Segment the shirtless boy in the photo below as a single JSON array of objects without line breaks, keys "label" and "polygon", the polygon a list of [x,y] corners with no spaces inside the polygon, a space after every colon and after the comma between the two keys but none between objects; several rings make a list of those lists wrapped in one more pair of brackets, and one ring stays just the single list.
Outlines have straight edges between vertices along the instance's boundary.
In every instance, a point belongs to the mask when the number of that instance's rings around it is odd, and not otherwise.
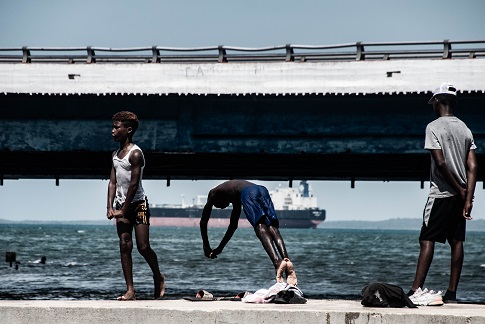
[{"label": "shirtless boy", "polygon": [[[238,223],[242,207],[248,220],[254,228],[255,233],[260,240],[264,248],[271,260],[275,269],[277,282],[284,282],[283,274],[286,274],[288,284],[297,285],[297,279],[293,264],[289,259],[283,239],[279,231],[279,223],[268,191],[265,187],[243,180],[231,180],[225,182],[210,190],[207,202],[204,207],[200,223],[200,227],[203,244],[204,253],[206,257],[213,259],[217,257],[222,251],[238,227]],[[229,227],[217,248],[211,249],[207,233],[207,227],[211,212],[213,207],[224,209],[232,204],[233,208],[231,214]]]},{"label": "shirtless boy", "polygon": [[143,154],[140,148],[132,142],[133,136],[139,125],[139,120],[134,113],[126,111],[116,113],[113,117],[112,134],[115,141],[121,145],[112,155],[112,165],[110,179],[108,187],[107,208],[107,219],[116,218],[116,224],[119,241],[122,268],[127,288],[126,294],[117,297],[119,301],[136,300],[132,271],[132,258],[131,254],[133,247],[132,232],[134,227],[135,232],[137,248],[152,270],[154,282],[154,299],[163,297],[165,289],[165,278],[160,272],[156,253],[151,248],[149,242],[149,227],[150,213],[146,196],[142,184],[142,179],[145,162]]}]

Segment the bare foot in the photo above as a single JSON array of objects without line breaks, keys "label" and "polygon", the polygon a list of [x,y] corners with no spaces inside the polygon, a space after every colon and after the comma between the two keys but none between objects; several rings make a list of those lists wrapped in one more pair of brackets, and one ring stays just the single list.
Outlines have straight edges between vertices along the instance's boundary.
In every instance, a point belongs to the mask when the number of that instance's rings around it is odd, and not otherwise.
[{"label": "bare foot", "polygon": [[124,295],[117,297],[117,300],[120,301],[132,301],[136,300],[135,295],[135,293],[130,291],[127,291]]},{"label": "bare foot", "polygon": [[283,273],[286,272],[287,264],[285,260],[281,260],[279,265],[276,271],[276,282],[279,283],[284,282],[284,280]]},{"label": "bare foot", "polygon": [[286,270],[287,284],[290,284],[294,286],[297,286],[297,278],[295,270],[292,262],[287,258],[285,258],[286,263],[287,265]]},{"label": "bare foot", "polygon": [[161,298],[164,296],[165,290],[165,279],[164,275],[160,273],[160,275],[156,277],[154,275],[154,298],[156,299]]}]

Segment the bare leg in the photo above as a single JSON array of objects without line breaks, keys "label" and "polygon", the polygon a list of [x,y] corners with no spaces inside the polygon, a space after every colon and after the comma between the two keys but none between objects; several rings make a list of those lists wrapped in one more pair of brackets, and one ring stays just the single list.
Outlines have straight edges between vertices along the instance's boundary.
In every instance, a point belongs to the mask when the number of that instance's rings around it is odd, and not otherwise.
[{"label": "bare leg", "polygon": [[448,289],[450,291],[456,292],[461,274],[464,257],[463,241],[453,240],[449,242],[451,249],[451,264],[450,279]]},{"label": "bare leg", "polygon": [[416,272],[414,281],[411,290],[416,291],[420,286],[422,289],[428,272],[434,255],[434,242],[428,241],[420,240],[420,252],[418,260]]},{"label": "bare leg", "polygon": [[282,237],[278,228],[278,227],[273,226],[269,226],[268,229],[271,236],[272,240],[275,244],[282,258],[288,258],[288,254]]},{"label": "bare leg", "polygon": [[135,300],[135,293],[133,281],[132,270],[132,257],[131,255],[133,247],[132,234],[132,226],[128,223],[121,219],[117,221],[117,231],[119,238],[120,253],[122,268],[127,288],[126,294],[118,297],[118,300]]},{"label": "bare leg", "polygon": [[278,268],[277,266],[276,273],[276,282],[280,283],[284,282],[284,279],[283,274],[286,273],[287,264],[286,261],[282,260],[281,259]]},{"label": "bare leg", "polygon": [[148,264],[152,271],[154,280],[154,298],[156,299],[164,296],[165,289],[165,280],[164,276],[160,273],[157,256],[151,247],[149,243],[149,225],[139,224],[141,225],[136,225],[135,229],[137,248],[139,252],[144,258]]},{"label": "bare leg", "polygon": [[287,278],[287,283],[296,286],[297,284],[297,279],[293,264],[289,259],[285,244],[283,239],[278,228],[274,226],[269,226],[268,229],[273,241],[274,242],[280,254],[283,258],[283,262],[287,264],[284,270]]},{"label": "bare leg", "polygon": [[269,232],[268,226],[266,224],[258,223],[254,228],[255,232],[257,236],[260,240],[264,248],[271,260],[275,268],[276,270],[280,264],[282,259],[278,256],[277,252],[273,244],[272,238]]},{"label": "bare leg", "polygon": [[285,260],[287,264],[286,273],[287,279],[287,283],[292,285],[297,286],[298,283],[296,273],[292,262],[287,258],[285,258]]}]

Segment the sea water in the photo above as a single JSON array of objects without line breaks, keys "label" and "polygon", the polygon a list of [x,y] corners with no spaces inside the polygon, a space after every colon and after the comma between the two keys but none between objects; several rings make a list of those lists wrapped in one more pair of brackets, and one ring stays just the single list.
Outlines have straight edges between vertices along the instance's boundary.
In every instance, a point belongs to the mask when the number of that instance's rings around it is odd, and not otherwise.
[{"label": "sea water", "polygon": [[[17,265],[0,260],[0,299],[53,299],[86,300],[113,299],[126,291],[121,267],[116,229],[113,225],[53,225],[1,224],[0,229],[0,252],[5,256],[7,252],[16,252]],[[298,277],[299,287],[309,299],[359,299],[362,288],[371,282],[384,282],[399,285],[407,292],[412,284],[419,250],[418,231],[390,230],[320,229],[281,229],[289,255],[295,266]],[[172,299],[195,295],[198,290],[204,289],[218,296],[232,296],[240,292],[269,288],[274,282],[274,268],[252,229],[238,229],[222,253],[215,260],[208,259],[203,254],[199,228],[151,227],[150,232],[151,246],[157,254],[161,271],[166,275],[166,298]],[[465,260],[458,291],[458,300],[464,302],[485,303],[485,232],[468,232],[465,244]],[[449,267],[450,253],[448,245],[437,244],[433,262],[425,286],[434,290],[446,290],[449,277]],[[150,299],[153,291],[152,273],[144,260],[136,250],[136,244],[133,253],[133,276],[138,299]],[[226,229],[209,228],[209,236],[213,249],[218,245]],[[46,264],[39,262],[42,256],[46,256]]]}]

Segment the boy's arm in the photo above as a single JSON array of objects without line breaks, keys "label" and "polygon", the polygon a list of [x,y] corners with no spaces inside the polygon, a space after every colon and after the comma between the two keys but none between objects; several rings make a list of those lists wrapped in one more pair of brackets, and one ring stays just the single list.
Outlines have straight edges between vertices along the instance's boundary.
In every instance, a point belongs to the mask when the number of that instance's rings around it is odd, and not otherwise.
[{"label": "boy's arm", "polygon": [[240,217],[241,211],[241,203],[239,202],[233,202],[233,207],[230,218],[230,223],[226,232],[218,247],[212,251],[211,258],[215,258],[218,254],[222,253],[223,250],[226,245],[232,237],[235,231],[237,230],[238,226],[238,222]]},{"label": "boy's arm", "polygon": [[135,150],[130,154],[129,161],[131,164],[131,177],[129,186],[127,191],[126,198],[121,210],[114,211],[115,217],[120,218],[124,216],[127,212],[130,205],[132,203],[139,185],[139,183],[141,176],[141,171],[144,164],[144,159],[142,154],[139,150]]},{"label": "boy's arm", "polygon": [[473,149],[469,151],[467,159],[467,189],[464,209],[463,210],[463,216],[468,219],[471,219],[471,213],[473,206],[473,201],[476,184],[477,175],[477,171],[478,167],[475,152]]},{"label": "boy's arm", "polygon": [[116,189],[116,177],[115,170],[113,164],[112,165],[110,176],[110,180],[108,185],[107,202],[107,218],[111,220],[114,216],[113,211],[113,206]]},{"label": "boy's arm", "polygon": [[434,160],[437,167],[444,176],[446,180],[459,194],[464,201],[466,198],[467,189],[462,187],[454,177],[447,166],[443,153],[441,149],[432,149],[431,152],[432,157]]},{"label": "boy's arm", "polygon": [[207,231],[207,226],[210,216],[212,208],[212,204],[210,201],[210,194],[207,202],[203,209],[203,210],[200,222],[200,230],[203,243],[203,248],[205,257],[209,257],[212,252],[209,241]]},{"label": "boy's arm", "polygon": [[[207,234],[207,224],[209,223],[209,219],[211,215],[212,209],[212,204],[210,198],[209,198],[202,211],[202,216],[200,219],[200,224],[199,222],[200,230],[200,234],[202,237],[202,246],[204,250],[204,255],[209,258],[210,258],[212,253],[212,249],[209,242],[209,237]],[[210,197],[210,192],[209,195]]]}]

